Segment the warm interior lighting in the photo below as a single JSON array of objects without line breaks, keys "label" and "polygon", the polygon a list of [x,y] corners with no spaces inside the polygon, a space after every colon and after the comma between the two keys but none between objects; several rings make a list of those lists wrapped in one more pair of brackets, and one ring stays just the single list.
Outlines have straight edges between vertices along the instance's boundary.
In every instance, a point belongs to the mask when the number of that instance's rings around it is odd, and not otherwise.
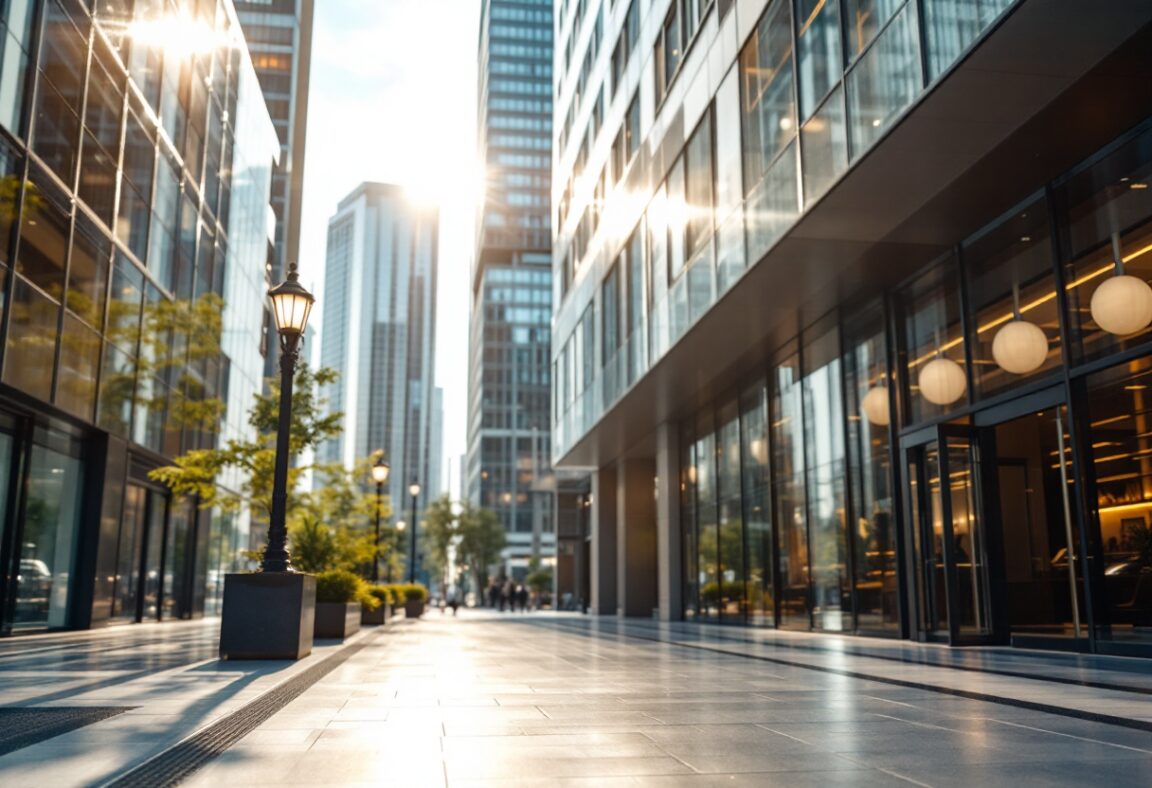
[{"label": "warm interior lighting", "polygon": [[888,390],[886,386],[875,386],[868,391],[861,402],[861,409],[871,424],[882,427],[888,426],[890,422],[890,411]]},{"label": "warm interior lighting", "polygon": [[924,366],[919,375],[918,382],[921,395],[930,402],[939,405],[949,405],[962,397],[966,389],[966,378],[963,368],[956,362],[940,355]]}]

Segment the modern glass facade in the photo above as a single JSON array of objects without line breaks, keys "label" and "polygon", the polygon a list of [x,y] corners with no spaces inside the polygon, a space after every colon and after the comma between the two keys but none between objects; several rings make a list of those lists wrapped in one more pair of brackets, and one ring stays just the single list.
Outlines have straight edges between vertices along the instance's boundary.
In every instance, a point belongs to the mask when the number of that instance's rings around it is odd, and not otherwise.
[{"label": "modern glass facade", "polygon": [[[272,177],[271,204],[276,220],[270,278],[274,282],[284,281],[287,262],[298,260],[300,236],[312,30],[314,7],[314,0],[236,0],[235,7],[280,145],[280,158]],[[267,343],[265,377],[275,377],[278,373],[279,343],[272,341]],[[269,313],[265,321],[267,336],[275,338],[274,321]]]},{"label": "modern glass facade", "polygon": [[[634,24],[628,3],[582,5],[558,23],[558,50],[575,40],[571,69],[557,74],[559,140],[553,195],[562,198],[553,253],[558,265],[554,327],[554,459],[559,467],[594,465],[606,510],[594,504],[590,543],[601,561],[662,568],[650,580],[662,617],[936,640],[957,644],[1013,643],[1102,652],[1152,654],[1151,577],[1140,437],[1148,322],[1109,294],[1147,281],[1152,103],[1101,98],[1118,121],[1085,134],[1052,131],[1152,37],[1152,13],[1106,15],[1114,36],[1068,71],[1059,91],[1023,90],[996,112],[986,103],[1011,69],[997,56],[1039,25],[1038,4],[1026,2],[828,2],[690,3],[654,3]],[[579,71],[583,30],[602,19],[605,38],[635,55]],[[639,504],[631,469],[653,457],[656,516],[629,517]],[[610,568],[592,581],[593,609],[610,613],[623,588]],[[961,116],[991,122],[1010,113],[1016,120],[996,136],[948,130]],[[631,159],[614,151],[638,100],[640,143]],[[653,548],[615,548],[635,529],[651,529]],[[1083,41],[1070,14],[1048,29],[1055,38]],[[998,75],[973,93],[961,87],[980,68]],[[1044,163],[1013,170],[1027,149]]]},{"label": "modern glass facade", "polygon": [[507,569],[522,576],[530,559],[555,555],[554,494],[549,428],[551,284],[550,186],[552,131],[552,3],[541,0],[484,0],[478,57],[480,68],[479,145],[487,176],[484,202],[480,214],[472,289],[467,453],[464,490],[470,501],[496,512],[504,523],[508,544],[504,556]]},{"label": "modern glass facade", "polygon": [[[212,444],[218,433],[184,417],[184,403],[240,392],[263,371],[258,328],[244,326],[234,311],[217,320],[191,321],[194,305],[211,296],[262,302],[268,246],[268,179],[277,155],[275,137],[230,3],[156,3],[134,9],[57,0],[0,4],[0,179],[0,271],[5,303],[0,330],[0,631],[86,627],[105,623],[200,615],[208,605],[209,542],[231,526],[210,514],[173,500],[148,480],[148,471],[180,451]],[[177,40],[170,33],[181,24],[199,35]],[[197,348],[218,343],[225,353],[208,355]],[[252,279],[246,291],[233,276]],[[229,411],[228,423],[244,420]]]},{"label": "modern glass facade", "polygon": [[442,394],[434,387],[436,300],[438,269],[438,215],[436,209],[420,207],[409,200],[401,186],[365,182],[342,200],[329,222],[325,274],[325,298],[319,364],[340,371],[340,378],[325,391],[331,411],[343,413],[344,433],[318,448],[319,460],[352,466],[381,448],[391,466],[389,489],[394,521],[410,519],[408,487],[413,478],[421,483],[418,512],[442,493]]}]

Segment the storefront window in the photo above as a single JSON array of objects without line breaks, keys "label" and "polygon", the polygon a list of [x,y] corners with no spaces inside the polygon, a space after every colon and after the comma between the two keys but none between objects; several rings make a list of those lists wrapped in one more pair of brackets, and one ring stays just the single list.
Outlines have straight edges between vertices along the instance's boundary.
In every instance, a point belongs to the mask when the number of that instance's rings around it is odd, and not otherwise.
[{"label": "storefront window", "polygon": [[14,624],[16,628],[64,627],[69,624],[68,613],[82,503],[83,466],[80,457],[80,444],[68,434],[50,428],[36,427],[29,461],[20,554],[20,578],[16,590]]},{"label": "storefront window", "polygon": [[810,591],[804,471],[804,443],[799,354],[794,352],[777,364],[772,377],[772,432],[771,437],[774,498],[775,505],[774,518],[778,534],[780,585],[780,624],[785,627],[810,629]]},{"label": "storefront window", "polygon": [[853,546],[853,580],[857,626],[861,630],[895,632],[899,628],[898,579],[895,526],[893,514],[893,485],[889,433],[892,383],[888,375],[881,305],[875,304],[866,312],[872,317],[861,324],[850,324],[846,331],[845,375],[847,399],[848,461],[851,486],[850,535]]},{"label": "storefront window", "polygon": [[948,257],[919,278],[898,296],[903,315],[903,335],[909,411],[908,423],[915,423],[939,416],[965,404],[968,387],[964,341],[961,329],[960,302],[954,258]]},{"label": "storefront window", "polygon": [[720,573],[720,614],[728,622],[743,622],[747,608],[748,598],[745,581],[744,530],[741,491],[741,445],[738,401],[734,400],[721,407],[718,413],[719,422],[717,454],[718,470]]},{"label": "storefront window", "polygon": [[775,601],[771,522],[771,504],[769,490],[767,392],[765,380],[760,380],[745,389],[741,397],[741,413],[740,417],[743,494],[744,545],[749,623],[756,625],[771,625],[775,623]]},{"label": "storefront window", "polygon": [[697,473],[695,452],[694,431],[691,424],[685,424],[680,435],[680,480],[681,502],[680,522],[682,542],[681,555],[684,583],[684,595],[683,599],[684,615],[686,619],[696,618],[699,613],[699,586],[697,572],[697,551],[696,532],[697,526],[696,485]]},{"label": "storefront window", "polygon": [[697,422],[697,439],[695,443],[695,473],[698,559],[697,566],[697,576],[700,592],[700,616],[716,620],[719,616],[722,592],[720,583],[718,525],[717,488],[715,470],[717,466],[716,439],[710,413],[705,413]]},{"label": "storefront window", "polygon": [[[1075,361],[1082,362],[1135,347],[1152,339],[1152,329],[1125,297],[1130,292],[1138,299],[1152,277],[1152,178],[1152,128],[1108,156],[1072,176],[1058,194],[1067,211],[1062,241],[1069,261],[1066,276]],[[1114,281],[1119,274],[1132,279]]]},{"label": "storefront window", "polygon": [[1104,562],[1104,604],[1111,627],[1111,640],[1152,644],[1152,459],[1152,360],[1143,358],[1092,376],[1088,382],[1088,408],[1091,426],[1091,447],[1097,494],[1097,515]]},{"label": "storefront window", "polygon": [[1050,235],[1046,207],[1041,197],[1024,206],[965,244],[962,251],[973,318],[971,322],[974,395],[987,397],[1036,378],[1061,366],[1059,306],[1053,270]]},{"label": "storefront window", "polygon": [[811,571],[813,627],[833,632],[851,628],[851,610],[845,527],[845,444],[839,334],[835,327],[805,343],[802,354],[805,367],[803,386],[807,505]]}]

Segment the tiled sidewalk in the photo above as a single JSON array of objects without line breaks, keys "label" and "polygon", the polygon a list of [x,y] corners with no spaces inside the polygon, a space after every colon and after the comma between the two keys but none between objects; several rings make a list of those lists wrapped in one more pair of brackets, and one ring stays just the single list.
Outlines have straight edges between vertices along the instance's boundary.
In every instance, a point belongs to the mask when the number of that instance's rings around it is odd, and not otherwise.
[{"label": "tiled sidewalk", "polygon": [[[498,617],[474,612],[446,619],[433,615],[370,645],[194,777],[194,785],[251,784],[452,785],[908,785],[1148,785],[1152,779],[1152,732],[1022,708],[738,655],[742,651],[851,672],[889,671],[892,678],[912,676],[916,682],[977,687],[991,694],[1024,680],[852,655],[835,649],[825,654],[757,643],[701,649],[700,639],[721,643],[706,628],[540,615]],[[1057,706],[1073,685],[1033,682],[1046,704]],[[1137,716],[1152,714],[1152,696],[1136,693],[1122,699]],[[1061,658],[1036,654],[1029,659],[1064,670]],[[1102,667],[1081,666],[1081,677],[1103,675]],[[1146,663],[1131,662],[1137,682]],[[698,641],[694,646],[657,640]],[[895,649],[923,647],[893,643]]]},{"label": "tiled sidewalk", "polygon": [[[501,615],[465,610],[455,619],[432,612],[422,621],[359,637],[359,651],[191,778],[192,785],[395,785],[399,786],[640,785],[1106,785],[1110,788],[1152,785],[1152,666],[1142,661],[992,649],[959,651],[900,642],[549,614]],[[0,757],[0,785],[93,785],[111,779],[341,649],[329,643],[300,663],[219,663],[214,660],[216,629],[212,622],[122,628],[114,631],[0,641],[0,707],[133,706],[137,708]]]}]

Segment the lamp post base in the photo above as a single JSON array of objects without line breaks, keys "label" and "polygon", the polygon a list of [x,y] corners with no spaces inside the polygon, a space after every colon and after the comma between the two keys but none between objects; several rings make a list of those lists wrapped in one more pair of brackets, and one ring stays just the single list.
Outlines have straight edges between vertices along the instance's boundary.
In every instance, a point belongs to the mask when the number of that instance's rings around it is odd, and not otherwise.
[{"label": "lamp post base", "polygon": [[225,581],[219,653],[221,659],[281,659],[296,660],[309,655],[312,651],[314,632],[316,582],[314,577],[306,574],[265,572],[252,574],[227,574]]}]

